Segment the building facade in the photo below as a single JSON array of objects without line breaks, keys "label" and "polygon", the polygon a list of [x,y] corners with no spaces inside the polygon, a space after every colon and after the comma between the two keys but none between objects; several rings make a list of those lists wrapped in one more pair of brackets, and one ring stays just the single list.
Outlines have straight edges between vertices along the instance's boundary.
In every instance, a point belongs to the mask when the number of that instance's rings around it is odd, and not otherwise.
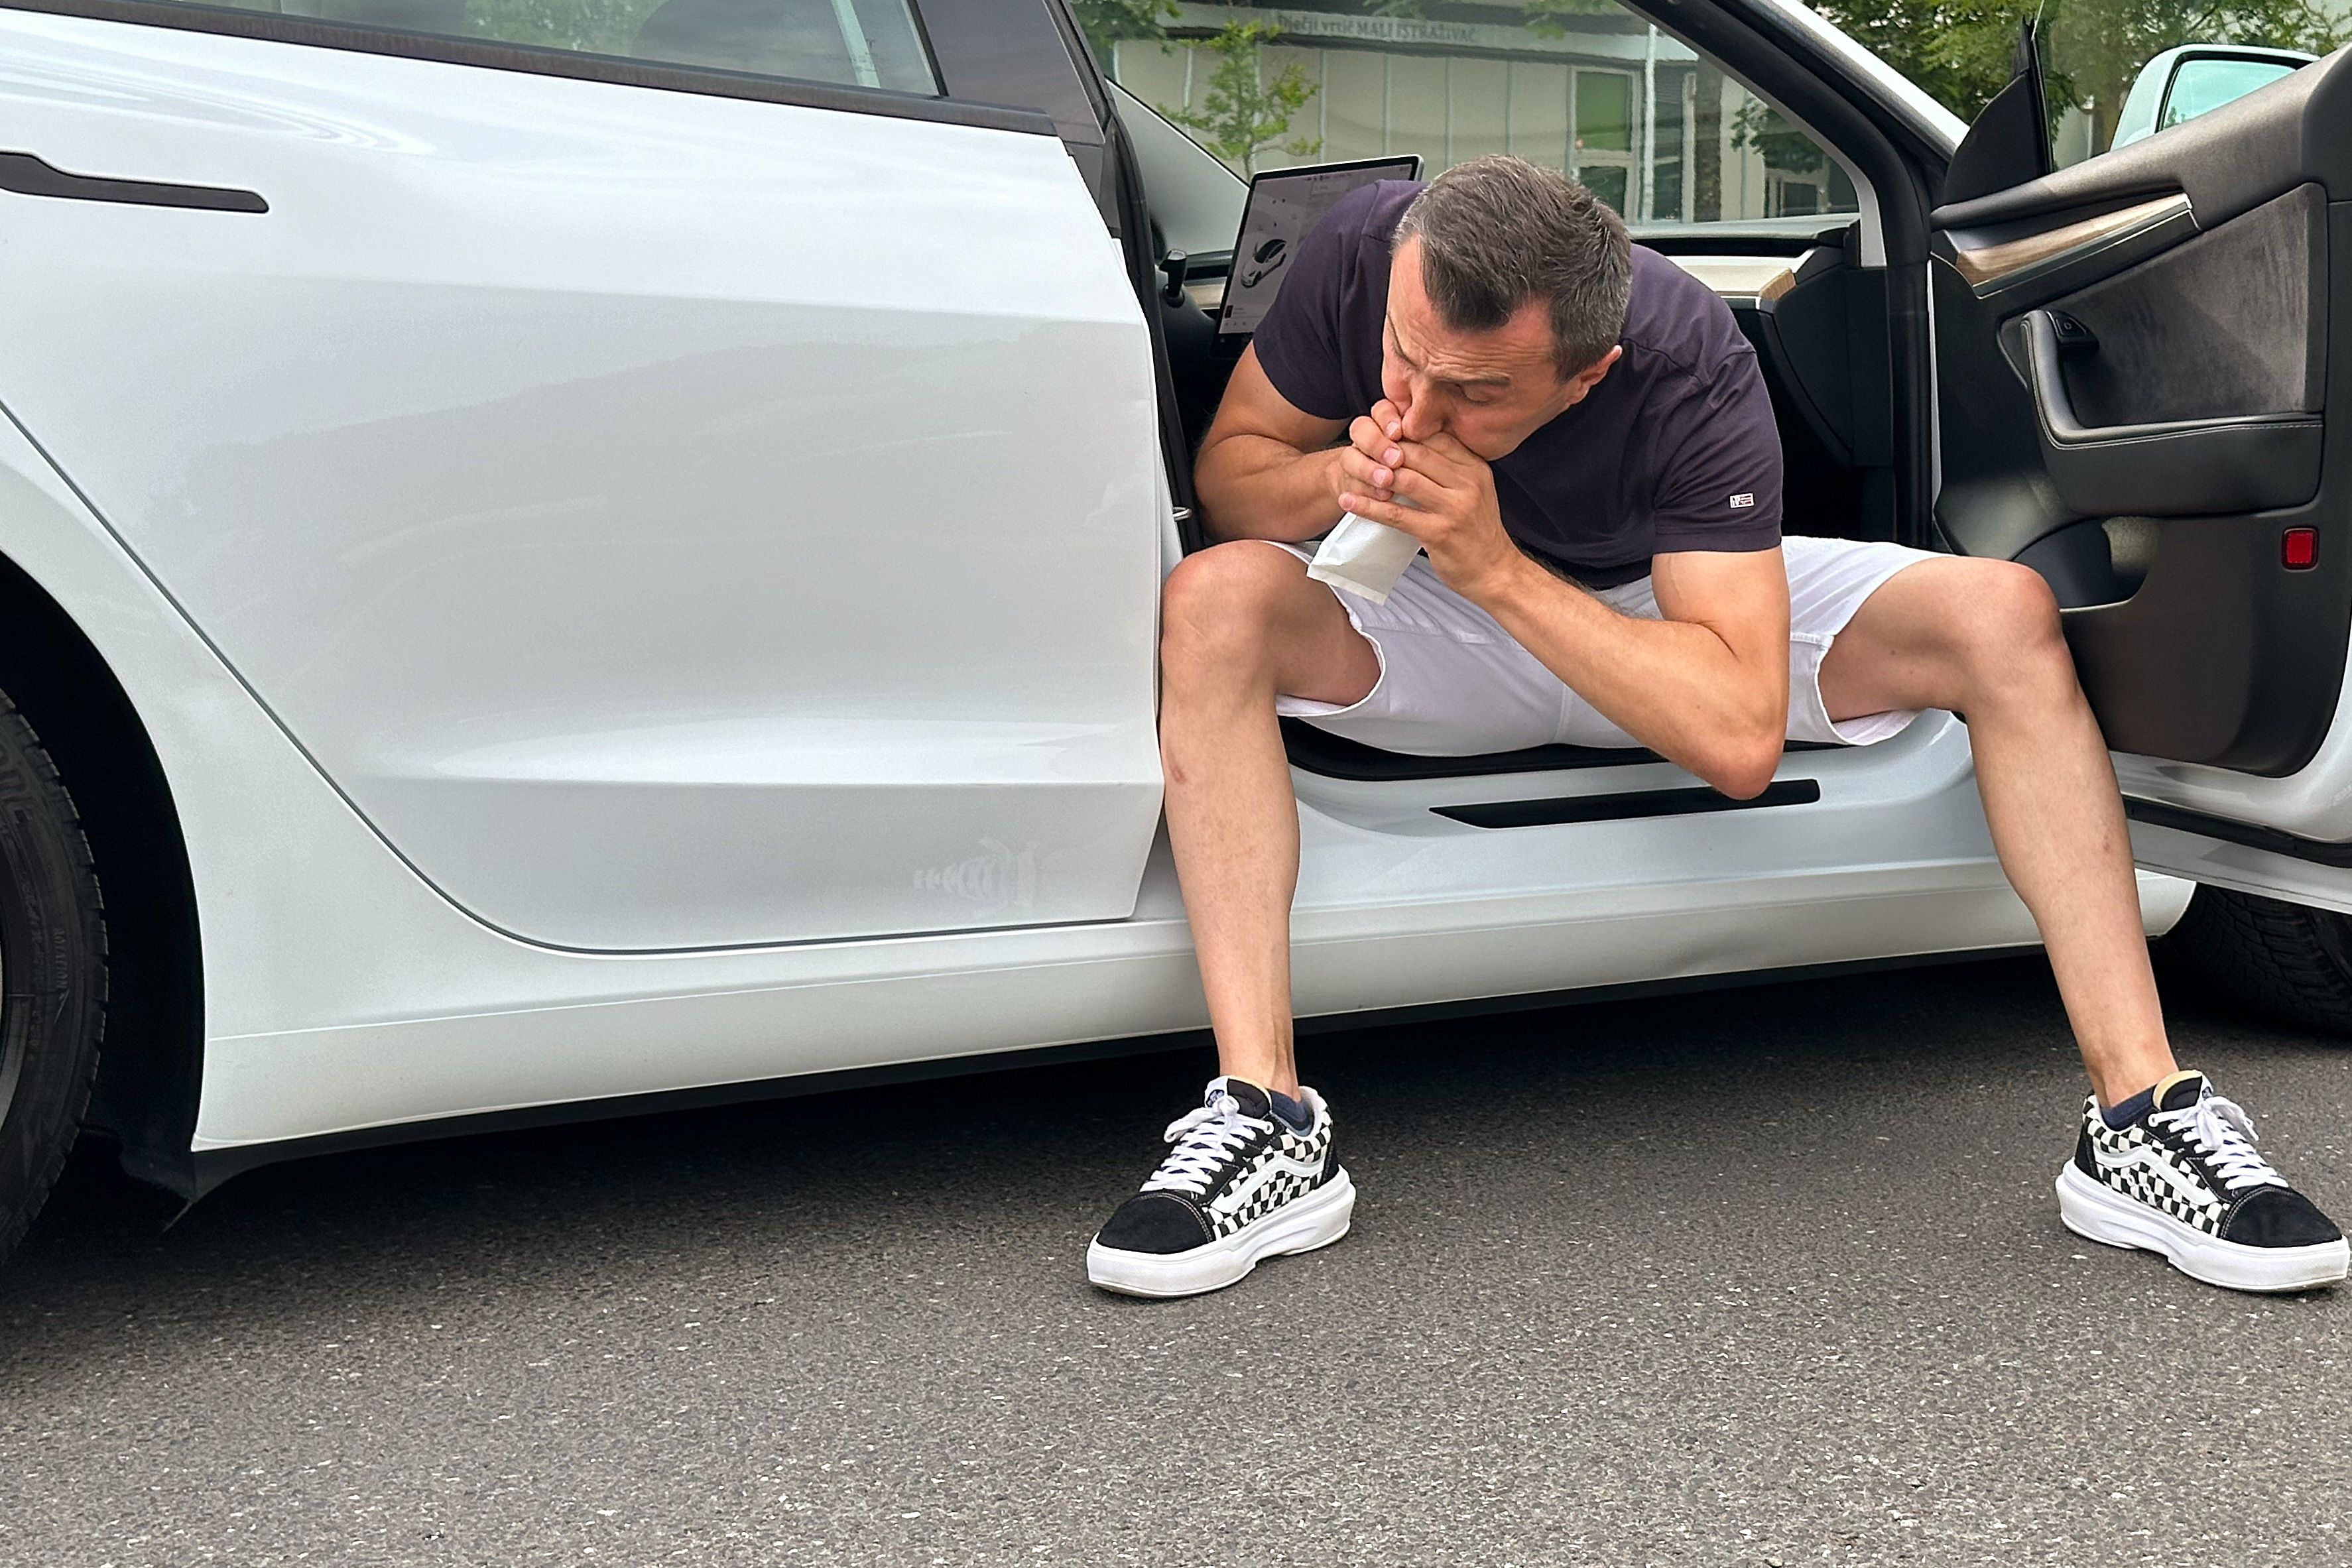
[{"label": "building facade", "polygon": [[[1182,0],[1163,40],[1129,37],[1114,45],[1108,66],[1120,84],[1217,151],[1238,172],[1413,152],[1431,173],[1483,153],[1508,152],[1570,173],[1640,226],[1853,213],[1855,193],[1845,172],[1739,83],[1677,39],[1608,0],[1517,0],[1507,4],[1440,5],[1225,6]],[[1231,72],[1254,58],[1255,89],[1264,96],[1286,81],[1297,107],[1269,100],[1256,125],[1235,106]],[[1236,47],[1236,28],[1265,28],[1253,46]],[[1286,125],[1258,141],[1254,133],[1286,118]]]}]

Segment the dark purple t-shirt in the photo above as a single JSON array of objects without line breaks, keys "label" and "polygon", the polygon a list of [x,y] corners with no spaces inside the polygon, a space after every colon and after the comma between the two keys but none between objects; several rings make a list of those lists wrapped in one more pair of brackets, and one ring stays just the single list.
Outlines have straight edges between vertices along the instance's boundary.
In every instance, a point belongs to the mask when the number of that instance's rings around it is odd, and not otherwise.
[{"label": "dark purple t-shirt", "polygon": [[[1591,588],[1613,586],[1645,576],[1656,553],[1768,550],[1780,541],[1781,455],[1770,404],[1752,349],[1715,292],[1657,253],[1635,246],[1622,357],[1591,392],[1493,465],[1503,525],[1523,549]],[[1301,243],[1283,287],[1254,338],[1256,355],[1272,385],[1297,409],[1321,419],[1354,419],[1379,401],[1391,235],[1420,183],[1385,181],[1346,195]]]}]

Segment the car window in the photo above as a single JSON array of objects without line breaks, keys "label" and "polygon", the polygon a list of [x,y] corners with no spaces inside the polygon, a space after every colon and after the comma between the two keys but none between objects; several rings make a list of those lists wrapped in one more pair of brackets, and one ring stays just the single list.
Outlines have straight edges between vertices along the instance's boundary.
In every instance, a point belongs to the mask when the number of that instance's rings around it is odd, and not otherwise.
[{"label": "car window", "polygon": [[907,0],[226,0],[229,8],[299,16],[308,20],[746,73],[782,78],[935,96],[940,90]]},{"label": "car window", "polygon": [[1858,211],[1853,181],[1822,147],[1692,47],[1610,0],[1515,0],[1503,4],[1419,4],[1414,0],[1340,0],[1323,10],[1197,5],[1189,0],[1074,0],[1076,11],[1106,73],[1244,177],[1264,169],[1414,152],[1429,174],[1486,152],[1509,152],[1571,173],[1637,225],[1805,217]]},{"label": "car window", "polygon": [[2041,0],[2039,36],[2053,165],[2063,167],[2130,143],[2224,106],[2298,69],[2345,41],[2346,25],[2302,0],[2236,0],[2212,6],[2158,5],[2126,26],[2103,0]]}]

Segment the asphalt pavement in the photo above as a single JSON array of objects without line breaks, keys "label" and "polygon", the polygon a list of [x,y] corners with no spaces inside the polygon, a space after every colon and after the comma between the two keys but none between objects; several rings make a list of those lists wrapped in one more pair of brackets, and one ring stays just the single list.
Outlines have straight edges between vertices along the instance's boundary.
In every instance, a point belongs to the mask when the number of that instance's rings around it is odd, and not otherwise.
[{"label": "asphalt pavement", "polygon": [[[86,1156],[0,1281],[0,1563],[100,1564],[1255,1564],[2342,1563],[2352,1560],[2352,1292],[2234,1297],[2063,1232],[2049,1186],[2072,1141],[2080,1076],[2043,966],[2016,960],[1321,1036],[1306,1051],[1361,1194],[1354,1233],[1324,1254],[1272,1263],[1223,1294],[1157,1304],[1097,1295],[1080,1272],[1089,1233],[1157,1158],[1159,1128],[1194,1100],[1211,1068],[1196,1051],[342,1155],[240,1176],[164,1232],[151,1197]],[[2352,1218],[2352,1049],[2189,1001],[2175,1009],[2179,1052],[2255,1113],[2268,1152],[2336,1216]]]}]

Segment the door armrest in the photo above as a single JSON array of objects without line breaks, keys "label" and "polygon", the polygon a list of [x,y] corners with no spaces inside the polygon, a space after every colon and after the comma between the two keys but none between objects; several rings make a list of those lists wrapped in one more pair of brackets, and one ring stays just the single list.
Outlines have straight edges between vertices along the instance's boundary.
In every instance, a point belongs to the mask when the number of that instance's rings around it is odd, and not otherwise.
[{"label": "door armrest", "polygon": [[2044,464],[2063,503],[2080,517],[2187,516],[2252,512],[2304,505],[2318,491],[2324,433],[2323,420],[2310,413],[2263,413],[2219,419],[2088,427],[2078,420],[2063,372],[2056,324],[2047,309],[2027,312],[2021,322],[2030,384],[2042,436]]}]

